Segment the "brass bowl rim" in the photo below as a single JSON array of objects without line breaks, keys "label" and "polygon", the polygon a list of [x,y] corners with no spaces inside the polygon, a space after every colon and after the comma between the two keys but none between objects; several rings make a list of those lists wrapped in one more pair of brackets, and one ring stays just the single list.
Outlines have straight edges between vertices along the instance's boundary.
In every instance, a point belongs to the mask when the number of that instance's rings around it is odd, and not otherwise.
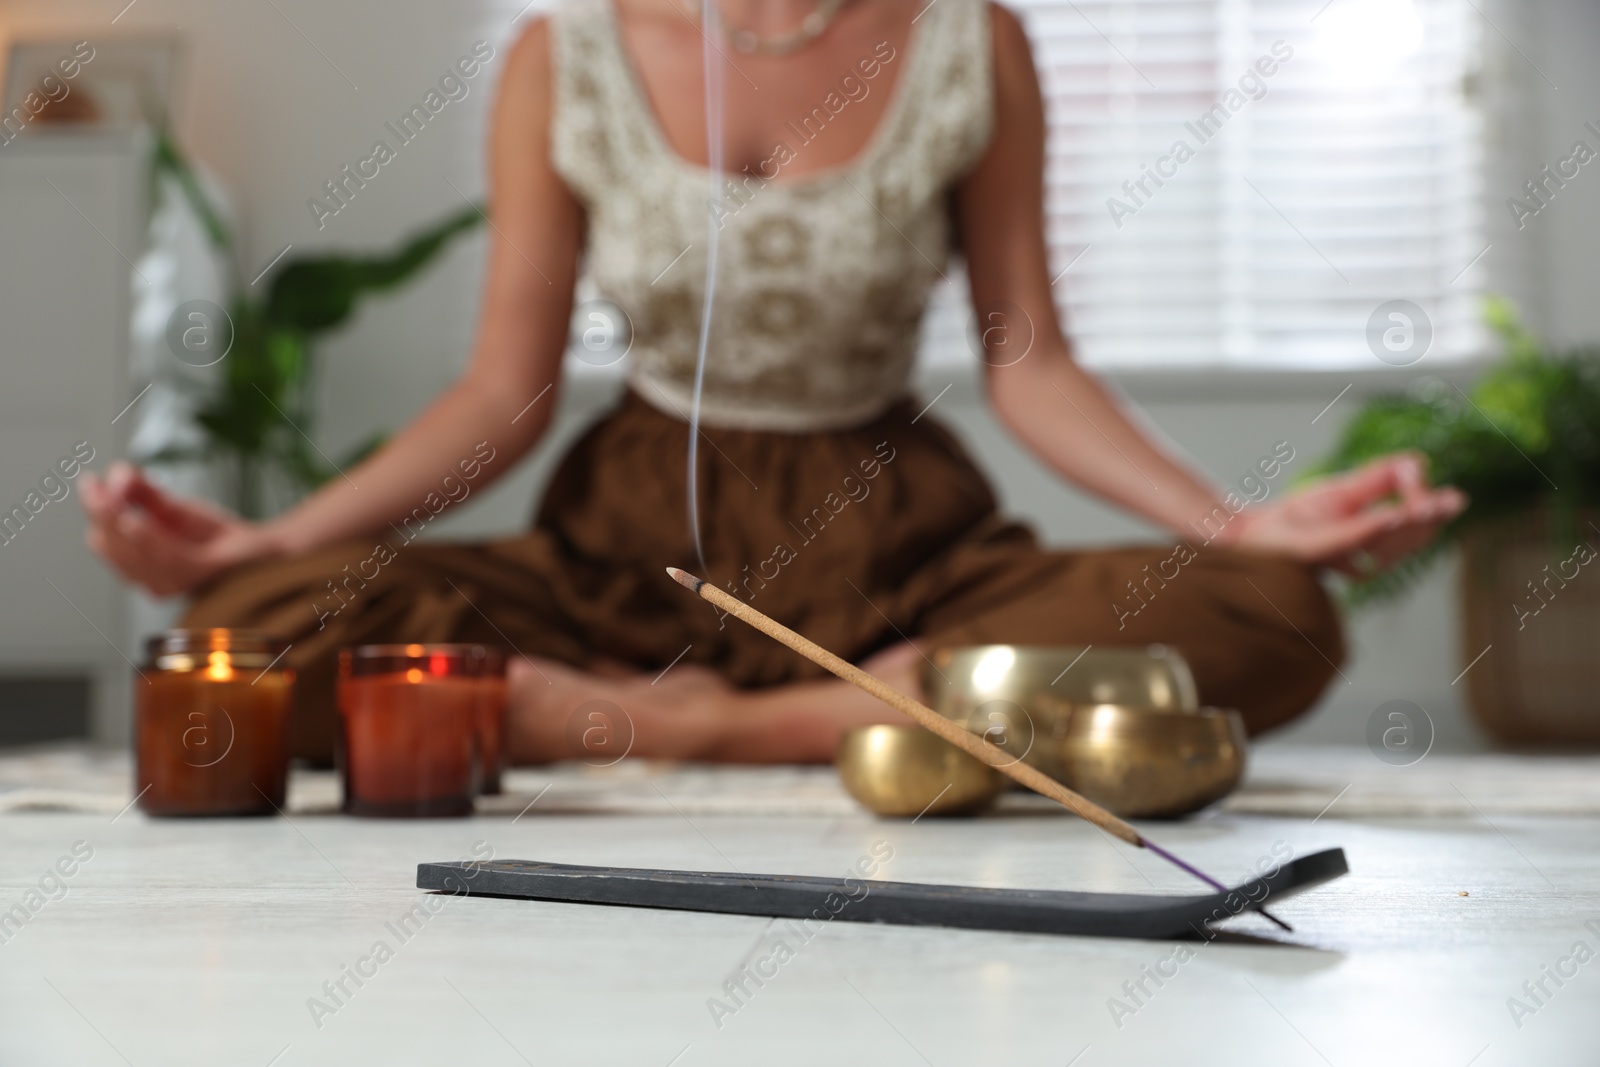
[{"label": "brass bowl rim", "polygon": [[[1210,721],[1225,720],[1237,717],[1242,721],[1242,714],[1239,709],[1210,705],[1194,708],[1153,705],[1136,705],[1102,701],[1098,702],[1075,701],[1064,698],[1055,698],[1051,708],[1031,708],[1019,706],[1024,716],[1030,720],[1039,717],[1050,719],[1072,719],[1082,713],[1102,709],[1109,709],[1128,719],[1185,717]],[[969,719],[974,709],[963,708],[947,709],[933,708],[943,717],[962,723]],[[846,733],[852,733],[862,728],[857,727]]]},{"label": "brass bowl rim", "polygon": [[939,746],[943,746],[961,755],[975,764],[1003,777],[999,771],[934,732],[916,723],[880,723],[850,728],[841,734],[834,760],[835,767],[841,766],[845,760],[868,735],[880,730],[885,731],[892,737],[913,743],[928,744],[932,750],[942,752]]},{"label": "brass bowl rim", "polygon": [[[1020,702],[1046,696],[1058,704],[1077,703],[1054,689],[1058,677],[1047,685],[1035,685],[1038,674],[1054,672],[1059,667],[1070,668],[1092,650],[1118,660],[1117,673],[1129,668],[1144,676],[1160,673],[1168,675],[1168,704],[1119,705],[1127,707],[1167,707],[1193,711],[1200,701],[1192,665],[1177,646],[1160,642],[1130,645],[1024,645],[1000,643],[934,646],[920,672],[928,704],[947,717],[984,695]],[[1007,671],[1019,670],[1022,675],[995,688],[977,686],[967,669],[980,664],[985,656],[996,650],[1009,650],[1015,657],[1006,667]],[[1150,677],[1121,679],[1143,692],[1127,691],[1108,695],[1160,700],[1149,688]]]},{"label": "brass bowl rim", "polygon": [[[1018,644],[1002,642],[993,643],[937,645],[930,649],[930,656],[942,653],[980,652],[1003,648],[1007,648],[1019,653],[1038,654],[1059,654],[1091,648],[1109,652],[1143,653],[1146,658],[1161,659],[1169,652],[1182,655],[1174,646],[1161,642],[1125,645],[1102,645],[1091,643],[1050,645],[1040,644]],[[1162,655],[1150,656],[1151,649],[1162,649]]]},{"label": "brass bowl rim", "polygon": [[1158,729],[1170,735],[1175,731],[1191,738],[1198,731],[1214,736],[1221,732],[1248,744],[1248,737],[1242,714],[1238,709],[1211,706],[1194,709],[1157,707],[1105,703],[1091,704],[1072,703],[1063,716],[1069,733],[1084,729],[1079,724],[1103,709],[1111,711],[1112,729],[1131,731],[1146,729]]},{"label": "brass bowl rim", "polygon": [[[916,723],[878,723],[849,728],[840,735],[841,748],[846,740],[853,737],[865,735],[874,731],[884,730],[906,735],[914,733],[922,734],[945,741],[935,733]],[[943,743],[949,744],[947,740]]]},{"label": "brass bowl rim", "polygon": [[1063,703],[1069,704],[1073,711],[1103,708],[1110,708],[1124,713],[1158,715],[1162,716],[1223,717],[1242,714],[1239,709],[1213,705],[1206,705],[1196,708],[1189,708],[1152,705],[1135,705],[1112,702],[1085,702],[1064,700]]}]

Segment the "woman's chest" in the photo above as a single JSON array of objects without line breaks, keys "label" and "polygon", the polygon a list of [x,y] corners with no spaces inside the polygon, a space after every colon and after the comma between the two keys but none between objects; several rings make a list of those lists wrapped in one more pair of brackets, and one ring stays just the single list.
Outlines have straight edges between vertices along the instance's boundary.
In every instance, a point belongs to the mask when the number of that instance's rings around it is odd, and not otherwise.
[{"label": "woman's chest", "polygon": [[[891,123],[893,98],[902,79],[911,27],[909,5],[896,1],[879,5],[856,5],[845,10],[827,35],[787,57],[737,53],[725,40],[712,38],[713,92],[721,80],[720,95],[712,101],[721,126],[722,169],[730,175],[753,174],[780,181],[838,169],[862,158]],[[649,112],[669,152],[692,167],[706,167],[712,155],[708,137],[705,44],[699,26],[683,18],[626,18],[617,26],[622,46]]]}]

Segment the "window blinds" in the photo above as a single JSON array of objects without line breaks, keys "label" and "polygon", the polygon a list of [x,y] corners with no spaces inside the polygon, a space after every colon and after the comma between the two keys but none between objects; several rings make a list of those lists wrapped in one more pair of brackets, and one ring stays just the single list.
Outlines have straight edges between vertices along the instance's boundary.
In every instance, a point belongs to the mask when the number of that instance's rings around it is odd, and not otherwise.
[{"label": "window blinds", "polygon": [[[1466,0],[1334,0],[1319,11],[1319,0],[1008,0],[1027,26],[1046,101],[1048,126],[1047,218],[1057,302],[1082,361],[1103,368],[1251,367],[1293,369],[1381,367],[1368,344],[1368,319],[1388,301],[1408,300],[1422,308],[1433,328],[1429,362],[1463,358],[1481,347],[1478,315],[1483,253],[1479,122],[1469,94],[1479,23]],[[935,306],[928,339],[935,356],[952,354],[959,317],[947,290]]]}]

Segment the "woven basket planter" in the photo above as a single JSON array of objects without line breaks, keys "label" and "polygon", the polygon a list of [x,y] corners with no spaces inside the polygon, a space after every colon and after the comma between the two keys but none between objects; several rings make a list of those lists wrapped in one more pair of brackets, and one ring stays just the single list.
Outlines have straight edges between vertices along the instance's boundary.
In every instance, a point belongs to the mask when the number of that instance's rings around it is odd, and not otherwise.
[{"label": "woven basket planter", "polygon": [[1467,673],[1470,711],[1496,740],[1513,745],[1600,745],[1600,513],[1580,514],[1574,544],[1557,544],[1547,514],[1541,511],[1476,526],[1464,535],[1462,546],[1463,665],[1489,649]]}]

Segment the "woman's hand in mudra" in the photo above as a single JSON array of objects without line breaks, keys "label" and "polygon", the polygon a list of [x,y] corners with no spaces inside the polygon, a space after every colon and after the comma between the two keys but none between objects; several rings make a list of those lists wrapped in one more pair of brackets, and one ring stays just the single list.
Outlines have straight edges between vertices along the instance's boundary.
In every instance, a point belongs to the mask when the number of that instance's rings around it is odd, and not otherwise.
[{"label": "woman's hand in mudra", "polygon": [[113,464],[103,479],[87,471],[80,482],[83,506],[89,520],[86,544],[128,580],[160,598],[190,590],[235,565],[278,553],[269,534],[261,527],[204,503],[175,496],[150,483],[138,468],[122,462]]},{"label": "woman's hand in mudra", "polygon": [[1442,525],[1465,509],[1467,496],[1452,487],[1436,488],[1429,485],[1425,458],[1412,452],[1383,457],[1353,471],[1333,476],[1291,494],[1280,501],[1244,510],[1228,523],[1217,541],[1241,548],[1288,555],[1308,563],[1330,567],[1354,576],[1369,577],[1428,544]]}]

